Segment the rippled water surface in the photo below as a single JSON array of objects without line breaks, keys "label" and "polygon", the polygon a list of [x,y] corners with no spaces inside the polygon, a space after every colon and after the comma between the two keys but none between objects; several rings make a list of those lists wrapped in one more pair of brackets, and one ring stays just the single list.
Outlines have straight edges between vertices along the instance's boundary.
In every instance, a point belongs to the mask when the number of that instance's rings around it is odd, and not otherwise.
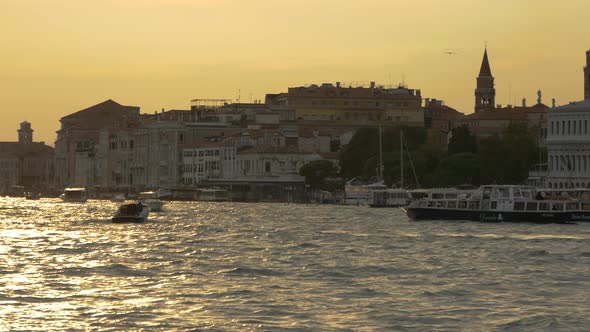
[{"label": "rippled water surface", "polygon": [[45,199],[37,201],[3,198],[0,202],[0,330],[280,330],[451,331],[565,331],[588,330],[590,326],[590,223],[569,225],[497,224],[446,222],[409,222],[400,210],[354,207],[274,204],[170,202],[163,213],[151,213],[149,222],[142,224],[111,224],[110,219],[116,208],[115,203],[102,201],[74,204]]}]

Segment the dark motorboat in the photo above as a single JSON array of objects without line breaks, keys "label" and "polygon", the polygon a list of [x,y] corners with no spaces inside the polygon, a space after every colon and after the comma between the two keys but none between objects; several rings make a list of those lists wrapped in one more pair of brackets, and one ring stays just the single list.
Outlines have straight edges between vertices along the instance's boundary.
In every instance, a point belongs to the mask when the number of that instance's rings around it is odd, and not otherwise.
[{"label": "dark motorboat", "polygon": [[495,222],[522,222],[545,223],[563,223],[583,221],[590,222],[590,202],[563,196],[550,196],[534,187],[530,187],[506,185],[487,185],[480,188],[467,197],[448,199],[436,199],[428,197],[414,201],[407,207],[403,209],[409,218],[416,220],[457,220]]},{"label": "dark motorboat", "polygon": [[39,200],[41,198],[41,194],[37,192],[29,192],[25,193],[25,198],[28,200]]},{"label": "dark motorboat", "polygon": [[147,221],[150,209],[147,205],[140,203],[133,203],[131,204],[127,204],[120,206],[118,210],[112,220],[113,223],[141,223]]}]

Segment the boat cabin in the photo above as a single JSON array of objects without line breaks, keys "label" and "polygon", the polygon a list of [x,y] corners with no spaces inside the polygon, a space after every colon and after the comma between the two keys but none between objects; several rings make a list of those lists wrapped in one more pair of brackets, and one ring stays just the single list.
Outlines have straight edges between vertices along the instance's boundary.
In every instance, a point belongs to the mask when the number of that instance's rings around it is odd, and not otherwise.
[{"label": "boat cabin", "polygon": [[506,185],[490,185],[481,187],[470,195],[462,197],[456,197],[444,195],[433,195],[426,197],[414,202],[414,206],[420,208],[428,208],[458,210],[505,211],[547,212],[552,211],[573,211],[590,210],[590,202],[582,201],[568,197],[560,196],[550,196],[534,187]]}]

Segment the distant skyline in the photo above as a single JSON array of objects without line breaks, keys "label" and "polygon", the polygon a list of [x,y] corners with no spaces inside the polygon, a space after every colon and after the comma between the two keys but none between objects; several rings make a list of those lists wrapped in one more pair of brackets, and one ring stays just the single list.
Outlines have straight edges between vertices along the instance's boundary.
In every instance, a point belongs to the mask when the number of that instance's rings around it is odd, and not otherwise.
[{"label": "distant skyline", "polygon": [[26,120],[32,123],[35,139],[53,145],[61,117],[109,99],[125,105],[139,106],[144,114],[164,109],[188,109],[192,98],[238,98],[239,90],[242,103],[264,98],[265,93],[285,92],[288,87],[327,82],[375,81],[379,84],[396,84],[405,81],[410,88],[421,89],[423,97],[441,99],[461,112],[473,113],[475,79],[479,71],[486,40],[491,68],[496,84],[496,104],[519,104],[524,96],[530,106],[536,102],[537,90],[542,89],[544,103],[550,106],[552,97],[560,104],[583,99],[583,69],[588,41],[590,3],[586,0],[549,1],[541,0],[450,0],[442,2],[437,0],[400,1],[396,0],[341,1],[331,0],[249,0],[51,0],[3,0],[1,12],[0,91],[3,120],[0,124],[0,141],[16,141],[19,123]]}]

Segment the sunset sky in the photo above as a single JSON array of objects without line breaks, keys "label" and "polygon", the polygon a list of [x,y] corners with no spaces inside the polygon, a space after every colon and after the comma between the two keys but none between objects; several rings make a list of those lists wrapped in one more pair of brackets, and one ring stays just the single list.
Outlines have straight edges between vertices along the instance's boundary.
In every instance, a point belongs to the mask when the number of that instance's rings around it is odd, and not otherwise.
[{"label": "sunset sky", "polygon": [[287,87],[313,83],[375,81],[379,84],[396,84],[404,80],[412,88],[420,88],[424,97],[437,98],[465,113],[473,112],[475,82],[486,41],[493,75],[496,79],[497,104],[520,103],[523,96],[533,105],[538,88],[542,90],[545,104],[550,105],[553,97],[560,104],[583,98],[583,69],[586,50],[590,49],[590,1],[586,0],[412,0],[338,0],[0,0],[0,98],[1,104],[0,141],[15,141],[18,124],[25,119],[32,123],[36,140],[53,144],[60,117],[111,98],[125,105],[140,106],[143,113],[172,108],[188,109],[192,98],[237,98],[240,89],[242,102],[264,98],[264,94],[286,91]]}]

